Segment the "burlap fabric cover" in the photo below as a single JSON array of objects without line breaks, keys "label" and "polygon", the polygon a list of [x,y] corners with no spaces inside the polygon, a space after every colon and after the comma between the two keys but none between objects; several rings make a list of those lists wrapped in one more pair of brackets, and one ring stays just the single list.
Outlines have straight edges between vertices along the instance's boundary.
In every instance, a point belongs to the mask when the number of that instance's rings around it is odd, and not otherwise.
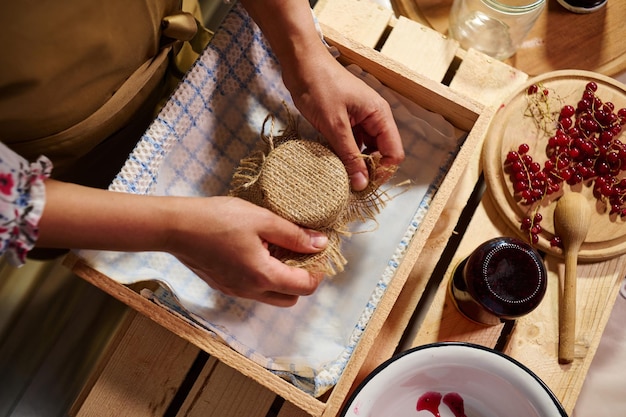
[{"label": "burlap fabric cover", "polygon": [[[270,250],[273,255],[287,264],[330,276],[342,271],[347,261],[341,252],[341,238],[349,236],[348,224],[353,221],[374,220],[375,215],[384,204],[384,193],[378,193],[379,185],[375,176],[375,159],[363,156],[370,168],[372,180],[364,191],[352,192],[348,175],[343,163],[323,140],[303,139],[298,132],[297,121],[286,108],[288,125],[278,136],[274,134],[274,116],[270,115],[266,118],[261,135],[261,148],[242,160],[234,175],[229,194],[247,200],[265,208],[300,226],[320,231],[328,235],[329,243],[326,249],[316,254],[304,254],[296,253],[271,245]],[[269,132],[264,132],[269,121]]]}]

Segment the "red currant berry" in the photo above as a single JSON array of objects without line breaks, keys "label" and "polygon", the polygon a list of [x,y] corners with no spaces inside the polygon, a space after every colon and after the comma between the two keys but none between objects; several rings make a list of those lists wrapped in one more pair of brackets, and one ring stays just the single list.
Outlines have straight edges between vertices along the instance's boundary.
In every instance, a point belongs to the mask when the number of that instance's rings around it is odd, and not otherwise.
[{"label": "red currant berry", "polygon": [[519,154],[526,154],[530,149],[529,145],[525,143],[523,143],[519,145],[518,150]]},{"label": "red currant berry", "polygon": [[566,105],[564,106],[563,106],[560,113],[560,117],[563,118],[569,118],[575,115],[575,108],[571,105]]}]

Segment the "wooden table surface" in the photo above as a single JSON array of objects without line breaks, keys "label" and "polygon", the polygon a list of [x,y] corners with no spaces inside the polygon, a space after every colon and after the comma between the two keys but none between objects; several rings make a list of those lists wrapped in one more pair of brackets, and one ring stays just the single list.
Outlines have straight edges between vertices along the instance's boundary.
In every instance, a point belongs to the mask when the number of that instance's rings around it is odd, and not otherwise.
[{"label": "wooden table surface", "polygon": [[[576,326],[575,359],[571,364],[558,364],[558,302],[562,290],[563,262],[559,256],[547,255],[545,260],[549,275],[547,294],[540,306],[530,314],[511,323],[488,327],[475,324],[463,318],[451,302],[447,287],[454,266],[480,244],[491,237],[516,235],[509,222],[502,218],[482,180],[482,154],[479,146],[470,156],[467,166],[390,312],[358,372],[352,389],[377,366],[394,354],[409,347],[440,341],[467,341],[498,349],[527,365],[553,390],[568,412],[572,411],[619,290],[619,284],[626,271],[626,255],[599,262],[580,264],[578,292],[579,314]],[[236,362],[220,361],[203,353],[207,337],[202,330],[186,324],[178,318],[142,299],[131,289],[118,285],[75,259],[68,262],[78,274],[149,317],[132,315],[92,380],[76,403],[74,415],[93,415],[106,404],[109,414],[141,416],[175,415],[256,416],[302,417],[308,415],[322,415],[322,408],[303,410],[292,402],[272,393],[283,389],[283,381],[268,381],[267,385],[259,383],[230,368]],[[447,43],[443,47],[452,51],[451,62],[460,52],[466,66],[457,70],[460,81],[453,80],[449,94],[471,97],[488,121],[495,110],[492,106],[507,89],[518,87],[526,82],[526,73],[486,58],[456,51],[453,44]],[[371,36],[374,26],[391,24],[394,30],[410,28],[413,34],[438,38],[420,25],[415,27],[409,22],[392,20],[378,7],[366,6],[364,0],[326,0],[326,5],[340,5],[343,12],[320,17],[329,42],[346,53],[356,46],[366,51],[366,43],[377,43]],[[512,85],[498,84],[497,92],[481,87],[482,95],[475,91],[480,76],[485,72],[497,73]],[[438,82],[443,73],[435,74],[431,65],[425,71]],[[389,43],[408,44],[406,39],[389,36]],[[343,24],[358,28],[369,28],[358,35]],[[346,6],[356,12],[346,19]],[[394,48],[385,45],[389,54],[394,54]],[[475,124],[485,124],[485,118],[479,119]],[[320,7],[315,10],[320,13],[328,9]],[[466,123],[459,116],[459,124]],[[224,358],[235,358],[225,353]]]}]

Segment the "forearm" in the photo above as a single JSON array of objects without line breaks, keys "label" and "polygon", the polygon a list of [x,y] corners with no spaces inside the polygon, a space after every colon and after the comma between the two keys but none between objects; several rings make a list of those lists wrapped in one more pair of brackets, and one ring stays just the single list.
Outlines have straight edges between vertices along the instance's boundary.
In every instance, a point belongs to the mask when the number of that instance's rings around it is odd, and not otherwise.
[{"label": "forearm", "polygon": [[133,251],[142,250],[162,250],[167,245],[168,217],[174,208],[155,197],[141,196],[90,188],[52,180],[46,180],[46,201],[43,214],[39,224],[39,236],[36,246],[51,247]]},{"label": "forearm", "polygon": [[316,29],[308,0],[240,0],[251,16],[260,27],[280,62],[284,73],[289,74],[297,73],[322,57],[330,55],[320,37]]}]

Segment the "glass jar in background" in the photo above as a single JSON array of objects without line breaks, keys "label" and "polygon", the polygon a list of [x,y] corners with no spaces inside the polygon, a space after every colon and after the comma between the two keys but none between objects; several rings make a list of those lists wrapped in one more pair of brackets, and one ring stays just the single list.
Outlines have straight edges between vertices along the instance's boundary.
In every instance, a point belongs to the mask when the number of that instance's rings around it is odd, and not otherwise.
[{"label": "glass jar in background", "polygon": [[449,17],[449,36],[459,41],[462,48],[467,49],[472,48],[497,59],[502,60],[513,56],[545,7],[546,0],[454,0]]},{"label": "glass jar in background", "polygon": [[577,13],[590,13],[596,11],[605,6],[608,0],[557,0],[564,8],[572,12]]}]

